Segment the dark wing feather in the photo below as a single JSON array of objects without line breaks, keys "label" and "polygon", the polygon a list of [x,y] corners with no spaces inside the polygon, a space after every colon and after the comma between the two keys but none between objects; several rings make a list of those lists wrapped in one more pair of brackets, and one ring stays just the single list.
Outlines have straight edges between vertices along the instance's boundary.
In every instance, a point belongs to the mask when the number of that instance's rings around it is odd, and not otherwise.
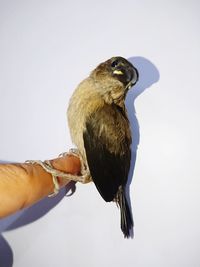
[{"label": "dark wing feather", "polygon": [[120,185],[125,186],[127,181],[130,164],[130,160],[131,156],[130,147],[131,140],[128,120],[125,115],[114,106],[105,105],[105,106],[87,119],[86,124],[86,129],[83,134],[84,143],[86,154],[88,164],[92,178],[99,192],[105,201],[112,201],[116,195]]}]

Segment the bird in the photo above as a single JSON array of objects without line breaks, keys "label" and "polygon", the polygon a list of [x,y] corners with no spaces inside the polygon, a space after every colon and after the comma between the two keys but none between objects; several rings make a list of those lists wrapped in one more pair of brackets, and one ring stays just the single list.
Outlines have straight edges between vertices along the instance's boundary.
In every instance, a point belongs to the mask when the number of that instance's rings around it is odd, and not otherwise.
[{"label": "bird", "polygon": [[107,202],[114,201],[120,209],[121,219],[121,229],[125,238],[130,238],[133,226],[133,222],[132,213],[129,206],[126,195],[126,186],[130,167],[131,157],[131,144],[132,140],[131,131],[125,104],[125,100],[127,93],[131,87],[135,85],[139,78],[138,70],[126,59],[120,56],[115,56],[101,63],[91,72],[89,76],[80,83],[75,90],[70,99],[67,111],[68,124],[72,141],[77,147],[76,151],[80,156],[85,167],[85,174],[76,180],[85,183],[93,181],[102,198]]}]

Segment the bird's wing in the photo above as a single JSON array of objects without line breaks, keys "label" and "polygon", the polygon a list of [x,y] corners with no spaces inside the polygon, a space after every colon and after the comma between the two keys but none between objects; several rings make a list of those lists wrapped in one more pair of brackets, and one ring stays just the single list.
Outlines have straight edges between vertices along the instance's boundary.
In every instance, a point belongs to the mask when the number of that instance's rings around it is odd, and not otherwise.
[{"label": "bird's wing", "polygon": [[86,121],[86,128],[83,134],[84,143],[87,160],[92,178],[99,192],[105,201],[112,201],[116,195],[117,192],[120,185],[125,185],[127,181],[130,164],[131,155],[130,148],[131,139],[128,119],[116,108],[107,105],[93,113]]}]

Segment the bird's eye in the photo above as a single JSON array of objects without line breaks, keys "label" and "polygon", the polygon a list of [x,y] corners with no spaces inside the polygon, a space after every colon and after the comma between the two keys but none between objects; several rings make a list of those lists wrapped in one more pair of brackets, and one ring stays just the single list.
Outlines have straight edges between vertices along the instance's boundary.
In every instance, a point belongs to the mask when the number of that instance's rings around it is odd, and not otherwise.
[{"label": "bird's eye", "polygon": [[118,60],[114,60],[111,64],[111,67],[114,68],[118,65],[119,61]]}]

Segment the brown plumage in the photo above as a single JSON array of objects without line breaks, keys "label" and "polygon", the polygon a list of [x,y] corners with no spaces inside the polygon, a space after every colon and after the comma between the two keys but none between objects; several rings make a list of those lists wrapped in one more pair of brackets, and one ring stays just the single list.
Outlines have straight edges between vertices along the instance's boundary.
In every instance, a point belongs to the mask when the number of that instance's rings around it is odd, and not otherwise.
[{"label": "brown plumage", "polygon": [[102,63],[92,72],[90,76],[80,83],[71,98],[68,109],[68,121],[72,140],[76,145],[82,156],[85,163],[90,171],[91,177],[95,184],[99,192],[105,201],[116,201],[120,208],[121,212],[121,228],[125,237],[130,237],[130,231],[133,226],[132,216],[125,195],[125,187],[127,182],[130,165],[131,155],[130,147],[131,143],[131,133],[124,101],[128,89],[138,81],[138,73],[132,64],[122,57],[114,57]]}]

